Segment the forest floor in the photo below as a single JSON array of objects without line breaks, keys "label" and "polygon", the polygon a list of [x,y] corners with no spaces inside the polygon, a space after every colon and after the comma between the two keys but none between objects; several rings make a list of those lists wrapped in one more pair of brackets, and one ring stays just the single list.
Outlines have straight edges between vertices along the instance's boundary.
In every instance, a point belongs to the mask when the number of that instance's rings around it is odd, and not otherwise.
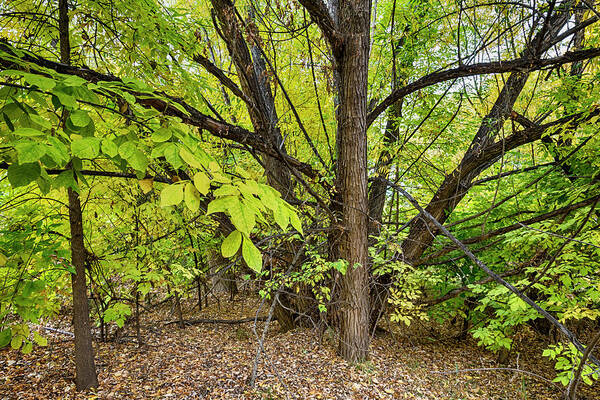
[{"label": "forest floor", "polygon": [[[302,329],[280,334],[276,321],[270,325],[265,344],[266,357],[260,361],[255,388],[250,388],[247,382],[257,350],[257,336],[253,333],[254,321],[238,325],[206,324],[188,326],[183,329],[164,323],[173,319],[169,307],[143,317],[142,325],[145,344],[138,348],[133,336],[124,336],[120,342],[95,342],[96,362],[99,374],[100,388],[86,393],[76,393],[73,381],[74,367],[72,341],[67,335],[43,331],[49,339],[48,347],[38,347],[28,356],[9,350],[0,350],[0,400],[25,399],[443,399],[561,399],[564,395],[563,387],[547,382],[555,376],[552,365],[541,356],[542,342],[531,335],[516,344],[507,365],[498,365],[493,354],[482,350],[473,340],[433,339],[412,329],[404,335],[378,335],[372,342],[371,361],[352,365],[336,356],[335,347],[325,335],[325,341],[312,329]],[[200,312],[186,314],[186,318],[211,318],[238,319],[254,316],[261,300],[249,298],[231,303],[224,299]],[[600,386],[582,388],[581,399],[600,399]],[[506,367],[527,371],[540,377],[510,370],[488,369]],[[256,331],[261,334],[265,322],[257,322]],[[184,303],[185,310],[193,305]],[[128,329],[124,335],[134,335]]]}]

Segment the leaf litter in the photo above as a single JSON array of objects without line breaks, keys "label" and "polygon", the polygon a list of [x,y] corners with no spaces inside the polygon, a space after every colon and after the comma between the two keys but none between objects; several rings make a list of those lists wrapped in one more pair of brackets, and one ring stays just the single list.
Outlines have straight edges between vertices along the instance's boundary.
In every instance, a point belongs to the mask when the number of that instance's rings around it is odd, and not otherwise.
[{"label": "leaf litter", "polygon": [[[73,345],[70,336],[51,331],[40,331],[48,340],[48,347],[37,347],[28,355],[5,349],[0,351],[0,400],[23,399],[330,399],[343,400],[366,399],[564,399],[564,388],[544,381],[541,377],[551,380],[554,376],[553,365],[541,356],[542,340],[530,335],[516,342],[508,365],[498,365],[494,355],[477,346],[474,340],[432,339],[425,329],[410,328],[395,334],[378,334],[373,338],[370,361],[353,365],[336,356],[334,340],[326,335],[320,336],[314,329],[300,328],[283,334],[279,333],[277,321],[270,324],[264,351],[259,364],[255,387],[251,388],[248,383],[258,344],[253,321],[237,325],[201,324],[178,328],[176,324],[164,324],[173,318],[168,306],[152,313],[142,315],[141,321],[144,344],[137,346],[133,324],[125,329],[119,341],[93,342],[100,385],[97,389],[80,393],[75,390]],[[256,316],[259,301],[253,297],[232,303],[222,298],[220,305],[214,304],[200,312],[185,314],[190,318],[239,319]],[[593,387],[580,387],[581,399],[600,399],[600,391],[597,384]],[[265,322],[256,321],[256,331],[261,333]],[[527,371],[539,377],[520,373],[514,369]],[[60,329],[68,332],[70,327],[62,325]],[[183,303],[188,310],[194,305]],[[494,368],[514,368],[510,370],[498,370]]]}]

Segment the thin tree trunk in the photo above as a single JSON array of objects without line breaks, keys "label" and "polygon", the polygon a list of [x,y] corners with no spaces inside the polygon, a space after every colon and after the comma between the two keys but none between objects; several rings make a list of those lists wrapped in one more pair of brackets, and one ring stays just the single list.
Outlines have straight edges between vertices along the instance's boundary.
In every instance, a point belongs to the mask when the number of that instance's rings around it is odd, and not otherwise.
[{"label": "thin tree trunk", "polygon": [[136,338],[138,347],[141,347],[142,343],[140,325],[140,309],[139,294],[137,285],[136,284],[135,303],[135,320]]},{"label": "thin tree trunk", "polygon": [[200,276],[197,276],[196,279],[196,289],[198,292],[198,311],[202,311],[202,284],[200,281]]},{"label": "thin tree trunk", "polygon": [[82,217],[81,205],[78,193],[69,187],[68,191],[69,203],[69,213],[71,236],[71,243],[72,263],[76,273],[71,275],[72,281],[73,303],[73,320],[75,349],[76,381],[77,391],[99,386],[95,367],[89,316],[89,306],[88,302],[85,265],[85,252],[83,236]]},{"label": "thin tree trunk", "polygon": [[[95,366],[89,315],[85,265],[86,255],[84,244],[83,221],[79,193],[68,187],[69,215],[71,240],[70,244],[72,257],[72,264],[76,273],[71,275],[72,281],[73,307],[73,322],[75,349],[75,355],[76,375],[75,379],[77,391],[99,386]],[[70,65],[70,51],[68,5],[67,0],[59,0],[59,28],[61,63]]]},{"label": "thin tree trunk", "polygon": [[175,307],[178,324],[179,328],[184,328],[184,322],[181,304],[179,292],[178,293],[175,289],[174,301],[175,299]]}]

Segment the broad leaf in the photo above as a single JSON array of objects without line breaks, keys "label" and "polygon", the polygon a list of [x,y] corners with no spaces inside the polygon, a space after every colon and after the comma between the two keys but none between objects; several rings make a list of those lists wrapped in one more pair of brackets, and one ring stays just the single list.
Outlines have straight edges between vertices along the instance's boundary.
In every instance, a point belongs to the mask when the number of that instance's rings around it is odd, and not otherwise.
[{"label": "broad leaf", "polygon": [[251,269],[258,273],[262,270],[262,256],[260,252],[248,237],[244,236],[243,240],[242,251],[242,255],[244,259],[248,265]]},{"label": "broad leaf", "polygon": [[191,182],[188,182],[185,187],[185,203],[188,208],[193,212],[197,212],[199,208],[201,199],[200,194]]},{"label": "broad leaf", "polygon": [[73,155],[80,158],[85,159],[92,159],[96,158],[99,154],[100,150],[100,139],[95,137],[85,137],[74,140],[71,144],[71,150]]},{"label": "broad leaf", "polygon": [[195,174],[193,180],[194,180],[194,184],[196,188],[202,195],[206,195],[208,193],[210,186],[210,180],[207,175],[203,172],[200,171]]},{"label": "broad leaf", "polygon": [[163,207],[176,205],[180,203],[183,199],[183,185],[179,184],[172,184],[165,187],[161,192],[160,205]]},{"label": "broad leaf", "polygon": [[25,186],[34,181],[40,176],[41,170],[40,164],[36,162],[34,163],[16,164],[12,164],[8,169],[7,173],[9,181],[13,187]]},{"label": "broad leaf", "polygon": [[241,244],[242,239],[242,235],[239,231],[235,230],[228,235],[224,240],[221,245],[221,252],[224,258],[229,258],[234,256],[237,252]]}]

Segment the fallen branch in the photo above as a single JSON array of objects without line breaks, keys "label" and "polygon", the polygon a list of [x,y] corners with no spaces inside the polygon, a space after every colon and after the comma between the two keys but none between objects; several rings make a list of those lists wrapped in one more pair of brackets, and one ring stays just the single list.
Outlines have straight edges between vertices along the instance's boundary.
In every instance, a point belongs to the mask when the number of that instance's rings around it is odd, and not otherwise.
[{"label": "fallen branch", "polygon": [[[259,317],[250,317],[236,320],[214,319],[197,319],[185,320],[182,322],[186,325],[213,324],[222,324],[233,325],[257,321],[266,321],[268,316],[261,316]],[[170,321],[165,323],[165,325],[169,325],[179,323],[179,320]]]},{"label": "fallen branch", "polygon": [[[575,334],[558,321],[557,319],[518,289],[498,275],[472,253],[467,246],[460,241],[445,227],[434,217],[421,206],[413,197],[400,186],[388,181],[390,186],[404,196],[419,212],[423,216],[428,219],[464,253],[481,269],[494,280],[518,296],[522,300],[533,308],[553,325],[570,340],[577,349],[583,353],[585,352],[585,348],[575,335]],[[590,354],[589,359],[595,364],[600,365],[600,361],[595,357]]]},{"label": "fallen branch", "polygon": [[567,392],[567,396],[568,400],[576,400],[576,393],[580,378],[583,371],[583,368],[588,358],[591,358],[591,354],[594,349],[600,342],[600,330],[592,340],[589,345],[584,352],[579,365],[575,374],[571,382],[568,387]]},{"label": "fallen branch", "polygon": [[66,331],[50,327],[44,326],[40,326],[40,328],[49,331],[66,335],[71,336],[69,337],[74,337],[74,334],[71,332]]}]

